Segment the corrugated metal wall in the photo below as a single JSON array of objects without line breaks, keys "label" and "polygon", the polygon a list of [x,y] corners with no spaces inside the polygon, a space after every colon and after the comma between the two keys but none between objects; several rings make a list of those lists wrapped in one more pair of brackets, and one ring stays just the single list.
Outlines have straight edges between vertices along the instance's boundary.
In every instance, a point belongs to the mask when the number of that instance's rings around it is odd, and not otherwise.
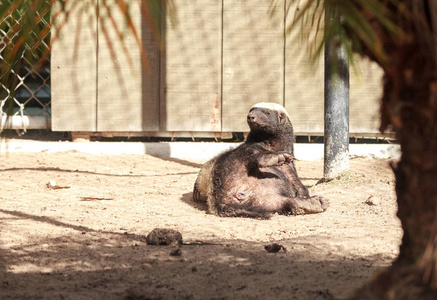
[{"label": "corrugated metal wall", "polygon": [[[59,131],[124,132],[150,133],[183,132],[233,132],[247,131],[246,116],[248,109],[254,104],[261,101],[276,102],[285,105],[292,119],[297,134],[323,134],[323,61],[317,62],[315,67],[311,66],[308,56],[309,51],[305,42],[299,43],[285,35],[286,22],[285,15],[286,0],[274,1],[276,14],[269,14],[271,2],[262,0],[178,0],[175,19],[179,22],[172,23],[169,17],[161,22],[161,28],[165,35],[165,47],[161,52],[151,33],[140,16],[139,0],[135,0],[131,7],[135,25],[141,33],[142,42],[147,52],[150,68],[146,72],[141,65],[141,53],[132,34],[125,30],[123,43],[118,42],[116,31],[99,23],[95,12],[76,12],[64,30],[62,39],[55,44],[52,53],[52,128]],[[352,134],[377,136],[379,99],[381,94],[381,70],[370,62],[358,61],[355,71],[351,70],[350,113],[350,130]],[[99,1],[99,15],[109,14]],[[123,23],[123,17],[114,11],[114,19]]]}]

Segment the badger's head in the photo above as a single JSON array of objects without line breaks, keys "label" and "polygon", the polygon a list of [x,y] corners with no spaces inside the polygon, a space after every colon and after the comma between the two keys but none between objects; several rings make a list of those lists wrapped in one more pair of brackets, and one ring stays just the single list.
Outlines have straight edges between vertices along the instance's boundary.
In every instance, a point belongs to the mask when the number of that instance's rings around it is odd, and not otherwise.
[{"label": "badger's head", "polygon": [[269,134],[274,134],[279,132],[283,132],[287,127],[291,127],[290,119],[288,114],[284,107],[276,103],[262,102],[256,104],[252,106],[247,117],[247,121],[250,128],[252,132],[261,132]]}]

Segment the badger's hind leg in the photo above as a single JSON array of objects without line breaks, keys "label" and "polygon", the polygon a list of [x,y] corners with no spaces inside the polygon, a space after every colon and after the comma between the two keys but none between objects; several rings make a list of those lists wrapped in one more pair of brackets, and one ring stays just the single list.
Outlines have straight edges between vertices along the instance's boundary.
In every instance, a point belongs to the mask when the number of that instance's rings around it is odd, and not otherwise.
[{"label": "badger's hind leg", "polygon": [[223,217],[242,217],[258,219],[269,219],[271,212],[265,210],[259,207],[253,206],[249,204],[221,204],[216,207],[216,214]]},{"label": "badger's hind leg", "polygon": [[235,187],[230,189],[225,193],[219,193],[212,196],[209,200],[209,212],[224,217],[242,217],[262,219],[268,219],[271,212],[255,204],[254,202],[255,192],[248,186],[244,186]]},{"label": "badger's hind leg", "polygon": [[306,198],[291,198],[287,201],[285,201],[283,207],[279,213],[286,214],[301,215],[306,214],[311,214],[324,212],[328,208],[329,204],[328,200],[322,197],[318,196],[313,196]]},{"label": "badger's hind leg", "polygon": [[305,198],[289,198],[277,195],[279,196],[267,198],[263,198],[262,202],[255,199],[249,201],[243,201],[239,202],[235,198],[230,201],[216,203],[213,209],[213,213],[223,217],[242,217],[262,219],[268,219],[272,213],[277,213],[287,215],[299,215],[320,213],[325,211],[329,204],[327,200],[320,196],[316,196]]}]

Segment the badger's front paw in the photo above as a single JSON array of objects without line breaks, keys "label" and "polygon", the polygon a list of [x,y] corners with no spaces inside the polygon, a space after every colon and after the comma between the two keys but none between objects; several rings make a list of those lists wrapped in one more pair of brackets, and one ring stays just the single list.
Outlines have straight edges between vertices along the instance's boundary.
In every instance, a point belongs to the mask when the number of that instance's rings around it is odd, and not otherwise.
[{"label": "badger's front paw", "polygon": [[282,166],[282,165],[291,163],[294,159],[294,157],[289,153],[285,152],[281,152],[281,153],[272,154],[268,154],[261,157],[258,162],[258,166],[261,168],[276,166]]}]

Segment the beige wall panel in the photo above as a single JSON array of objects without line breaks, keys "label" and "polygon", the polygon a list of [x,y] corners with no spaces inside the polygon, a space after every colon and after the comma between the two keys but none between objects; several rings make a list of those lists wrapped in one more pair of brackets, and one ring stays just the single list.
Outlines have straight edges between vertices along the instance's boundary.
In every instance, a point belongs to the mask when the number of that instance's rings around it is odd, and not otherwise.
[{"label": "beige wall panel", "polygon": [[[323,54],[313,63],[310,58],[310,49],[306,40],[302,40],[300,28],[296,28],[291,34],[286,36],[285,91],[285,105],[290,115],[297,134],[305,134],[323,135],[324,131],[324,59]],[[355,56],[355,67],[350,67],[350,135],[365,133],[378,134],[378,121],[379,101],[382,91],[382,70],[374,64]],[[287,17],[287,26],[292,19],[293,13]],[[289,11],[296,10],[294,5]]]},{"label": "beige wall panel", "polygon": [[[321,56],[314,68],[308,59],[293,51],[297,49],[288,42],[287,47],[285,87],[286,108],[290,115],[296,134],[305,134],[323,135],[324,129],[324,64]],[[378,135],[380,98],[382,94],[382,70],[375,64],[356,56],[355,59],[355,67],[350,67],[350,102],[349,131],[351,135],[368,134],[373,134]]]},{"label": "beige wall panel", "polygon": [[365,59],[355,56],[356,66],[350,68],[350,133],[354,134],[365,133],[375,133],[375,137],[379,133],[380,119],[380,100],[383,92],[382,81],[383,71],[378,65]]},{"label": "beige wall panel", "polygon": [[[51,54],[51,88],[52,98],[51,102],[52,114],[52,130],[57,131],[96,131],[96,59],[97,41],[96,10],[88,4],[95,4],[95,1],[85,1],[79,0],[74,2],[75,7],[71,14],[68,22],[63,28],[61,34],[53,46]],[[52,37],[58,34],[53,32]]]},{"label": "beige wall panel", "polygon": [[[97,123],[97,131],[148,131],[159,130],[159,51],[157,43],[141,15],[139,0],[129,1],[133,21],[136,29],[141,39],[147,55],[149,66],[149,70],[143,68],[141,60],[141,50],[136,41],[134,36],[125,23],[124,17],[115,5],[111,10],[111,13],[117,24],[119,30],[123,35],[124,41],[120,42],[116,30],[109,19],[104,19],[104,23],[99,23],[98,72]],[[102,16],[109,15],[107,8],[103,5],[103,1],[99,0],[99,9]],[[110,43],[104,33],[107,32]]]},{"label": "beige wall panel", "polygon": [[177,0],[176,5],[176,24],[172,23],[169,17],[163,25],[166,35],[166,46],[161,58],[161,130],[174,131],[220,131],[221,71],[221,26],[222,2],[218,0]]},{"label": "beige wall panel", "polygon": [[246,116],[250,107],[254,104],[260,102],[275,102],[283,104],[284,45],[284,28],[283,19],[284,1],[275,1],[277,13],[272,18],[268,12],[272,1],[256,0],[224,0],[223,27],[223,131],[249,131],[246,122]]},{"label": "beige wall panel", "polygon": [[285,106],[290,116],[296,134],[319,133],[323,133],[324,129],[324,73],[323,69],[324,65],[321,58],[315,67],[309,62],[309,58],[303,54],[294,52],[299,48],[295,44],[287,43],[286,52],[285,95]]},{"label": "beige wall panel", "polygon": [[[142,68],[139,49],[133,37],[124,25],[123,17],[114,9],[114,15],[125,35],[124,44],[128,50],[131,64],[109,21],[104,24],[113,43],[113,55],[100,25],[97,25],[96,12],[89,4],[98,2],[78,0],[60,39],[54,44],[51,61],[52,107],[52,129],[59,131],[248,131],[246,120],[247,111],[254,104],[261,101],[273,101],[285,105],[291,117],[296,134],[323,134],[324,92],[323,56],[313,67],[309,60],[309,49],[307,43],[293,38],[299,29],[284,39],[283,9],[285,0],[276,2],[276,14],[269,16],[270,2],[261,0],[177,0],[176,25],[168,19],[162,23],[166,34],[166,47],[162,53],[142,20],[138,0],[131,2],[135,25],[141,35],[149,60],[150,70],[146,71]],[[382,91],[382,70],[374,64],[357,57],[356,68],[350,70],[350,134],[378,134],[379,118],[379,101]]]},{"label": "beige wall panel", "polygon": [[[285,106],[289,114],[294,127],[294,132],[298,134],[317,133],[323,133],[324,129],[324,66],[323,55],[315,61],[311,61],[310,54],[310,50],[307,44],[307,40],[302,37],[301,32],[301,27],[296,27],[295,30],[286,36],[285,61]],[[293,4],[287,17],[286,23],[288,28],[294,16],[293,12],[296,10],[296,5]],[[287,7],[290,2],[287,0]]]}]

